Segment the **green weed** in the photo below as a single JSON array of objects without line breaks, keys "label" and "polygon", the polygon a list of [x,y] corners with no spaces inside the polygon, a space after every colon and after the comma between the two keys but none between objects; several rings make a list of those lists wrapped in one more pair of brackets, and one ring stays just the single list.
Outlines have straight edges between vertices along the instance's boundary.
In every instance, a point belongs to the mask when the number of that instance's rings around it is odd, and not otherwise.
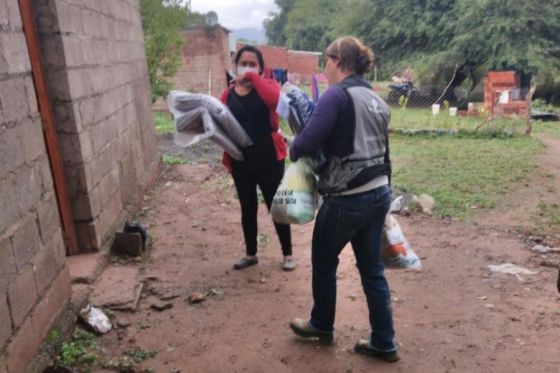
[{"label": "green weed", "polygon": [[81,365],[84,366],[97,366],[100,358],[95,335],[81,329],[77,328],[74,332],[70,340],[70,341],[63,343],[58,359],[62,365],[71,366]]},{"label": "green weed", "polygon": [[162,162],[167,165],[187,164],[190,163],[189,161],[180,156],[163,155]]},{"label": "green weed", "polygon": [[175,132],[175,124],[172,118],[169,113],[155,112],[154,115],[154,122],[156,133],[159,135],[167,134]]}]

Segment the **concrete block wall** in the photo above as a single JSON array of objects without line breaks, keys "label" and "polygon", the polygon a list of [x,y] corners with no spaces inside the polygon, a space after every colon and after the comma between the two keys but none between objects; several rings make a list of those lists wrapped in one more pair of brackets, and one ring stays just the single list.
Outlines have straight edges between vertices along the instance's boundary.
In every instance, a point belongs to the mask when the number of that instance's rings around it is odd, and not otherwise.
[{"label": "concrete block wall", "polygon": [[65,167],[79,242],[82,250],[99,250],[104,243],[137,186],[143,182],[159,160],[154,131],[146,60],[138,0],[85,1],[79,0],[34,0],[43,56]]},{"label": "concrete block wall", "polygon": [[65,262],[65,251],[53,183],[46,151],[26,43],[23,31],[17,0],[0,0],[0,372],[17,373],[25,372],[27,366],[37,351],[50,326],[63,309],[70,296],[70,280]]},{"label": "concrete block wall", "polygon": [[191,92],[208,94],[219,98],[223,90],[226,86],[226,72],[231,66],[231,60],[229,50],[229,40],[228,31],[218,25],[213,27],[203,27],[184,31],[186,42],[182,52],[182,64],[173,80],[174,88]]}]

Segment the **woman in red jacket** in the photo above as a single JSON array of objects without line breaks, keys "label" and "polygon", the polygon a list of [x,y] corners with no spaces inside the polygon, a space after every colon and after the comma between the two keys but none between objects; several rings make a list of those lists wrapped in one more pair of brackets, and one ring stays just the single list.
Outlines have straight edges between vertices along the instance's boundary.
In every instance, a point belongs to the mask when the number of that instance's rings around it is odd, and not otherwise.
[{"label": "woman in red jacket", "polygon": [[[277,106],[280,94],[280,85],[272,79],[265,79],[260,76],[264,69],[264,60],[261,52],[256,47],[248,45],[240,48],[235,57],[237,77],[233,84],[223,92],[221,99],[227,106],[252,140],[253,145],[243,149],[243,161],[232,160],[225,152],[223,162],[233,177],[241,207],[241,217],[247,255],[234,264],[234,269],[240,270],[258,263],[257,250],[257,213],[258,207],[257,184],[260,188],[269,211],[275,193],[284,173],[284,160],[287,155],[286,143],[279,131],[279,119],[275,111]],[[274,223],[284,256],[282,268],[288,271],[295,269],[295,262],[292,256],[291,233],[289,225]]]}]

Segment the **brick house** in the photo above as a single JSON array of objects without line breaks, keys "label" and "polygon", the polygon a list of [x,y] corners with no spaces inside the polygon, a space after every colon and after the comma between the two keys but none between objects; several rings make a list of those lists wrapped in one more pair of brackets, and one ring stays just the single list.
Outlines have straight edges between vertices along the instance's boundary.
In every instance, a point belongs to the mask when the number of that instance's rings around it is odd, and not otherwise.
[{"label": "brick house", "polygon": [[[183,33],[186,41],[182,51],[182,63],[173,79],[173,88],[191,92],[208,94],[218,98],[226,85],[226,72],[232,68],[232,62],[229,39],[229,30],[218,24],[213,26],[204,26],[185,29]],[[286,69],[294,75],[298,82],[309,82],[313,74],[318,72],[318,57],[321,53],[290,50],[284,47],[280,47],[264,45],[257,46],[263,53],[266,67],[272,69],[277,68]],[[153,107],[159,110],[167,110],[164,102],[160,101]],[[242,44],[237,43],[236,48],[240,48]]]},{"label": "brick house", "polygon": [[0,0],[0,373],[42,372],[45,362],[36,356],[49,330],[70,316],[66,306],[71,296],[71,284],[66,254],[73,253],[103,249],[113,231],[126,214],[125,206],[158,171],[159,159],[153,127],[147,68],[138,0],[84,1],[48,0]]},{"label": "brick house", "polygon": [[231,68],[231,60],[229,48],[229,31],[218,24],[214,26],[207,26],[185,29],[183,32],[186,42],[182,51],[182,63],[177,72],[173,80],[173,84],[176,89],[192,92],[208,94],[218,98],[226,85],[226,71]]}]

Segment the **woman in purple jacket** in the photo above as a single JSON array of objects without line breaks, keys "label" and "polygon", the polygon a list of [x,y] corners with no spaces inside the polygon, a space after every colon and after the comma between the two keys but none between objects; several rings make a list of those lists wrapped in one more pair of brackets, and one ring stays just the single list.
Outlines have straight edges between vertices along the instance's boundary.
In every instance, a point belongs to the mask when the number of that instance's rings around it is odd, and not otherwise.
[{"label": "woman in purple jacket", "polygon": [[327,344],[333,342],[336,300],[336,274],[340,253],[347,243],[351,243],[356,259],[368,305],[371,334],[368,339],[359,339],[355,346],[355,351],[393,363],[399,359],[395,342],[389,289],[380,255],[381,239],[385,218],[391,203],[391,190],[389,186],[391,171],[389,153],[388,130],[390,111],[386,104],[363,78],[363,74],[369,71],[373,60],[373,52],[354,37],[343,37],[336,40],[327,48],[325,70],[329,83],[329,88],[320,99],[308,123],[303,130],[294,140],[290,148],[290,157],[293,162],[304,156],[311,156],[322,150],[328,160],[319,175],[319,191],[323,196],[323,202],[316,219],[312,241],[312,287],[314,304],[309,318],[292,320],[290,326],[295,333],[306,338],[314,337]]}]

